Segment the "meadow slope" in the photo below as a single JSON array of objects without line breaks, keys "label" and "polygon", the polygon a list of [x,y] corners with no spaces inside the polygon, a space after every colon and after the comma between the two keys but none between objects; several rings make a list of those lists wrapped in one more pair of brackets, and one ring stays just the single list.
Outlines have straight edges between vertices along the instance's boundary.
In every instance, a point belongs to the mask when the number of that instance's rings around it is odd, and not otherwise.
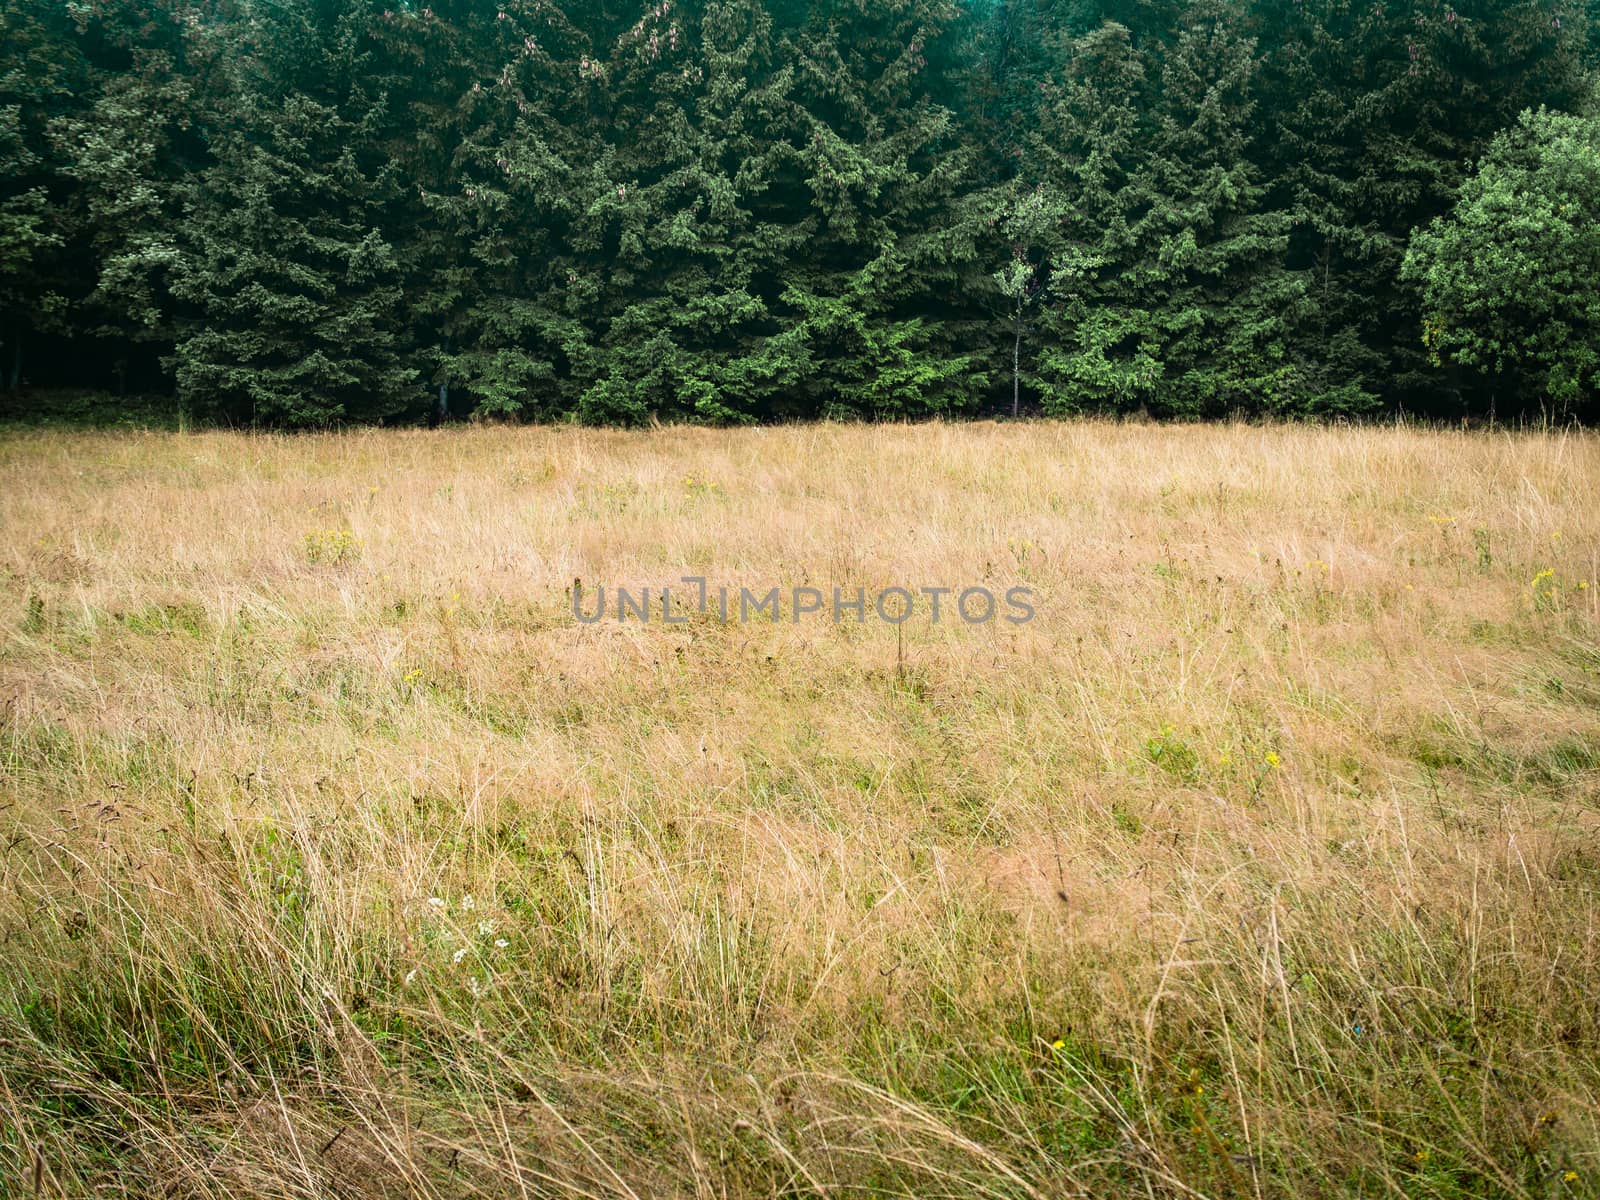
[{"label": "meadow slope", "polygon": [[[560,428],[279,436],[7,432],[0,448],[0,1195],[145,1197],[1584,1196],[1600,1190],[1600,438],[1574,434],[1030,423],[1003,425],[610,432]],[[736,587],[1029,586],[1038,614],[1031,623],[740,622],[696,613],[685,625],[574,621],[568,588],[671,586],[685,574]]]}]

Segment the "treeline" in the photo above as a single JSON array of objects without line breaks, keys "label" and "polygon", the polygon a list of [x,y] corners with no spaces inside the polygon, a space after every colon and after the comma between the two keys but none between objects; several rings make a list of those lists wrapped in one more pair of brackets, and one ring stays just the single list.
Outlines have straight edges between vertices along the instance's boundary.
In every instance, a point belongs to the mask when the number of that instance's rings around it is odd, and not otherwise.
[{"label": "treeline", "polygon": [[479,414],[616,423],[1019,412],[1146,411],[1158,416],[1595,413],[1600,374],[1600,139],[1587,113],[1592,23],[1582,4],[1541,0],[661,0],[0,0],[0,381],[13,393],[58,386],[166,394],[192,419],[297,426]]}]

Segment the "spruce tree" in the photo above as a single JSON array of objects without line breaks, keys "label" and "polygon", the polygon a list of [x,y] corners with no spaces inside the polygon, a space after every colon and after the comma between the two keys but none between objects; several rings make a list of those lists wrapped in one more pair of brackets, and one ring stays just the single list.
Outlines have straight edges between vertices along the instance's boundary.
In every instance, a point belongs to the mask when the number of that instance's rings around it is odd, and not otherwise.
[{"label": "spruce tree", "polygon": [[49,123],[71,114],[83,89],[83,67],[66,9],[31,4],[26,0],[0,0],[0,388],[15,392],[24,382],[29,340],[42,333],[68,330],[70,280],[60,254],[72,237],[70,184],[48,138]]},{"label": "spruce tree", "polygon": [[581,27],[585,11],[572,18],[556,3],[483,4],[470,0],[443,0],[427,7],[407,6],[386,12],[374,32],[389,101],[382,138],[405,181],[393,240],[407,280],[405,304],[420,363],[427,372],[439,417],[468,411],[550,418],[574,409],[589,339],[588,327],[568,310],[571,229],[588,206],[580,180],[595,147],[582,112],[580,64],[588,59],[589,35]]},{"label": "spruce tree", "polygon": [[1287,412],[1307,409],[1301,360],[1294,348],[1304,310],[1305,280],[1285,266],[1291,215],[1271,202],[1260,168],[1251,159],[1257,108],[1253,92],[1257,67],[1255,42],[1241,35],[1237,9],[1224,2],[1204,2],[1190,6],[1174,41],[1164,49],[1156,96],[1152,148],[1144,169],[1157,199],[1139,224],[1162,282],[1156,284],[1157,324],[1165,370],[1155,398],[1157,411],[1188,417],[1212,417],[1234,412]]},{"label": "spruce tree", "polygon": [[1591,4],[1564,0],[883,0],[76,0],[72,5],[0,0],[0,386],[40,378],[118,388],[166,363],[188,406],[230,420],[301,424],[476,412],[542,419],[744,421],[800,416],[909,417],[1038,403],[1053,413],[1105,408],[1197,417],[1235,411],[1370,413],[1387,404],[1458,413],[1507,396],[1537,404],[1530,370],[1492,377],[1434,328],[1450,319],[1433,266],[1400,273],[1407,242],[1447,211],[1491,140],[1528,108],[1582,105],[1593,68]]},{"label": "spruce tree", "polygon": [[965,201],[976,181],[976,162],[947,101],[959,91],[952,60],[955,7],[943,0],[889,0],[868,6],[844,0],[818,0],[787,30],[786,53],[796,65],[796,96],[803,108],[800,161],[813,211],[813,236],[787,272],[784,301],[797,315],[790,340],[814,364],[796,390],[802,412],[879,417],[916,416],[969,409],[980,401],[989,380],[987,357],[973,352],[960,291],[977,256],[975,209]]},{"label": "spruce tree", "polygon": [[1043,340],[1035,382],[1048,411],[1145,408],[1164,415],[1200,416],[1291,408],[1298,400],[1298,372],[1290,344],[1302,286],[1283,266],[1289,220],[1269,207],[1260,175],[1249,159],[1254,45],[1240,34],[1234,9],[1209,4],[1194,7],[1171,37],[1141,37],[1113,22],[1062,45],[1062,68],[1045,86],[1035,134],[1024,149],[1018,171],[1058,204],[1063,215],[1047,252],[1049,279],[1039,318]]},{"label": "spruce tree", "polygon": [[635,421],[652,414],[713,422],[748,421],[774,410],[811,365],[784,317],[784,280],[793,257],[804,253],[811,232],[807,214],[796,202],[800,113],[791,95],[792,71],[776,64],[773,23],[758,0],[711,0],[702,4],[658,3],[618,37],[605,61],[590,66],[587,94],[612,133],[599,164],[597,198],[579,229],[578,246],[589,259],[579,278],[591,280],[600,303],[594,379],[579,403],[586,420]]},{"label": "spruce tree", "polygon": [[107,372],[96,383],[115,378],[119,392],[126,390],[129,359],[140,358],[143,382],[151,381],[155,348],[170,349],[175,311],[166,278],[177,258],[184,220],[183,199],[195,175],[210,163],[210,144],[226,123],[228,24],[202,20],[198,10],[157,0],[101,0],[79,11],[78,39],[85,62],[83,102],[71,113],[51,122],[52,140],[65,176],[74,183],[72,264],[82,290],[75,319],[82,333],[98,342]]},{"label": "spruce tree", "polygon": [[180,395],[193,410],[238,422],[304,425],[383,420],[416,407],[421,397],[415,370],[407,363],[401,268],[384,232],[396,198],[398,180],[375,135],[387,98],[363,91],[365,28],[376,16],[364,5],[300,0],[256,12],[249,30],[260,48],[259,69],[241,71],[236,99],[238,119],[213,148],[216,162],[198,175],[190,189],[184,243],[172,269],[171,288],[180,303],[180,334],[172,360]]}]

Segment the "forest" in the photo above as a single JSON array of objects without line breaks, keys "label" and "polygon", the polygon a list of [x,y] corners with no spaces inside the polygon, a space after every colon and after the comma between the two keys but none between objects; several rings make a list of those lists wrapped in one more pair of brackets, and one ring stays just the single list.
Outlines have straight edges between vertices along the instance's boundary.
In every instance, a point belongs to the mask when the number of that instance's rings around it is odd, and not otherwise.
[{"label": "forest", "polygon": [[0,0],[0,390],[13,416],[60,390],[160,405],[194,423],[287,428],[491,418],[617,425],[1095,413],[1182,419],[1249,417],[1593,420],[1600,412],[1600,121],[1592,113],[1597,21],[1582,3],[1541,0],[430,0]]}]

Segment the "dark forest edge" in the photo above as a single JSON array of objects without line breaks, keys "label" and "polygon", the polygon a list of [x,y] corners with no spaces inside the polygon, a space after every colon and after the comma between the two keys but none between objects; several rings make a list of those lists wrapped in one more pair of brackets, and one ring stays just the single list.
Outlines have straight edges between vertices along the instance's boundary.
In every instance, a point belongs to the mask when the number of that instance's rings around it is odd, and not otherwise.
[{"label": "dark forest edge", "polygon": [[100,424],[314,427],[485,418],[615,424],[1099,413],[1185,419],[1248,417],[1591,421],[1600,415],[1600,120],[1593,115],[1595,13],[1561,0],[1343,3],[1336,0],[972,0],[659,0],[655,3],[438,0],[430,6],[350,0],[0,0],[0,418]]},{"label": "dark forest edge", "polygon": [[[14,434],[76,432],[202,433],[207,432],[312,435],[379,429],[454,429],[464,432],[476,428],[530,427],[576,429],[585,423],[575,413],[535,422],[520,414],[471,409],[440,423],[435,413],[416,408],[381,421],[347,421],[336,418],[316,425],[238,421],[215,411],[198,415],[183,409],[171,393],[121,394],[77,388],[48,388],[0,393],[0,430]],[[1477,434],[1546,434],[1594,429],[1572,413],[1527,410],[1507,416],[1468,413],[1454,416],[1378,408],[1366,414],[1341,415],[1251,412],[1243,409],[1206,415],[1166,416],[1147,410],[1082,409],[1052,416],[1035,405],[1019,413],[1021,423],[1058,420],[1099,422],[1105,425],[1205,424],[1261,428],[1290,427],[1429,429]],[[1011,421],[1008,396],[965,411],[884,418],[838,411],[826,417],[770,417],[747,423],[765,426],[879,424],[917,425]],[[692,415],[652,412],[632,426],[695,428],[712,424]]]}]

